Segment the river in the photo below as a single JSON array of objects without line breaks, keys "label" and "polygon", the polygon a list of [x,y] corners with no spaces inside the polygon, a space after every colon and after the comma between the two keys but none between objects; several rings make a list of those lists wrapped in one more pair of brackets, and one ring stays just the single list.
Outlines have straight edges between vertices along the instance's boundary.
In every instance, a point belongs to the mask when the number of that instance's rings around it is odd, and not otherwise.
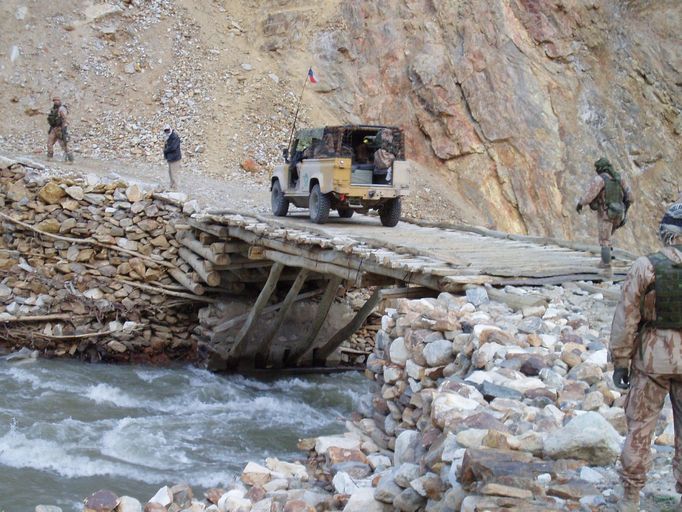
[{"label": "river", "polygon": [[161,486],[184,482],[189,483],[199,498],[206,488],[225,485],[238,476],[248,460],[262,463],[268,455],[287,460],[303,459],[306,455],[295,448],[299,438],[342,432],[345,419],[369,400],[368,381],[360,372],[261,379],[236,375],[222,376],[192,367],[160,368],[141,366],[90,364],[57,360],[40,360],[27,363],[0,362],[0,512],[31,512],[37,504],[59,505],[65,512],[82,511],[82,499],[96,490],[106,488],[118,494],[136,497],[144,504]]}]

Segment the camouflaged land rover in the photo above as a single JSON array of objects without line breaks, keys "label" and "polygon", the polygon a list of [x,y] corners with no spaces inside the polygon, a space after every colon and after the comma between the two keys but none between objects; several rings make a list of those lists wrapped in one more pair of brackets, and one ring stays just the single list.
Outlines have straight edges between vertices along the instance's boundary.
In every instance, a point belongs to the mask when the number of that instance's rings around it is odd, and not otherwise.
[{"label": "camouflaged land rover", "polygon": [[386,126],[352,125],[298,130],[289,148],[283,151],[285,163],[276,167],[271,180],[271,203],[274,216],[286,216],[290,204],[309,209],[311,221],[325,224],[332,209],[337,210],[340,218],[351,218],[354,212],[366,213],[370,210],[377,210],[383,225],[393,227],[398,223],[401,212],[401,197],[409,193],[409,166],[405,160],[404,145],[404,134],[400,128]]}]

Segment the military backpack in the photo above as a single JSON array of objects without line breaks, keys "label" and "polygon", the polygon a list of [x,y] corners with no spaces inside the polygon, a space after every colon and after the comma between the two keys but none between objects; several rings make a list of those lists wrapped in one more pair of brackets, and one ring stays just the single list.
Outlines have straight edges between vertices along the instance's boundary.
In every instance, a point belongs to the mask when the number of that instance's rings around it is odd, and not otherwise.
[{"label": "military backpack", "polygon": [[[624,193],[620,176],[613,176],[608,173],[599,174],[604,181],[603,201],[606,208],[608,218],[612,220],[623,219],[626,210],[624,200]],[[598,210],[601,193],[596,199],[591,202],[589,206],[593,210]]]},{"label": "military backpack", "polygon": [[48,124],[52,128],[61,126],[63,121],[60,115],[59,116],[59,111],[62,106],[66,109],[65,104],[60,106],[53,106],[50,112],[47,117]]},{"label": "military backpack", "polygon": [[[651,288],[655,291],[655,303],[656,319],[650,325],[659,329],[682,329],[682,263],[675,263],[663,254],[660,252],[647,256],[655,269],[655,282]],[[678,251],[682,251],[682,245],[674,246]]]}]

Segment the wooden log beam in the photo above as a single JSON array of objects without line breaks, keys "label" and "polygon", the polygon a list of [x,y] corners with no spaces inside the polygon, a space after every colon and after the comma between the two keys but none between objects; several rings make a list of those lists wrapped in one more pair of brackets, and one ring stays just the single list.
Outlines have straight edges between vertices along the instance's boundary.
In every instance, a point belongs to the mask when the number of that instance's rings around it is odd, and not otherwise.
[{"label": "wooden log beam", "polygon": [[209,248],[216,253],[231,254],[233,253],[238,254],[246,251],[248,246],[248,245],[242,242],[215,242],[210,244],[209,243]]},{"label": "wooden log beam", "polygon": [[29,315],[13,317],[0,320],[0,323],[34,322],[40,322],[56,320],[71,320],[83,318],[87,318],[87,315],[75,315],[71,313],[62,313],[58,314],[34,315],[33,316]]},{"label": "wooden log beam", "polygon": [[117,281],[131,286],[161,294],[193,300],[198,302],[215,303],[219,301],[211,298],[194,295],[181,292],[177,292],[156,286],[152,286],[136,282],[118,278],[116,278]]},{"label": "wooden log beam", "polygon": [[275,290],[281,274],[285,266],[280,263],[275,263],[272,267],[268,278],[245,322],[238,333],[234,343],[227,356],[227,366],[229,367],[237,363],[243,355],[245,349],[249,334],[256,320],[266,305]]},{"label": "wooden log beam", "polygon": [[269,267],[272,265],[272,261],[262,260],[250,260],[247,258],[232,258],[231,264],[225,265],[214,265],[213,269],[217,271],[232,271],[236,270],[249,269]]},{"label": "wooden log beam", "polygon": [[255,357],[256,365],[265,366],[270,359],[270,353],[273,342],[284,320],[306,280],[310,272],[309,269],[301,268],[296,278],[288,292],[276,317],[269,330],[262,340],[261,346],[258,349]]},{"label": "wooden log beam", "polygon": [[358,271],[330,263],[319,262],[313,259],[268,249],[264,249],[263,254],[264,258],[289,266],[308,269],[323,274],[328,274],[333,275],[345,280],[356,282],[359,278],[360,274]]},{"label": "wooden log beam", "polygon": [[334,334],[325,344],[318,348],[313,350],[313,356],[314,364],[325,361],[329,355],[333,353],[340,345],[344,341],[360,328],[379,303],[382,298],[382,289],[377,288],[363,306],[349,323]]},{"label": "wooden log beam", "polygon": [[388,268],[370,259],[333,250],[322,250],[318,248],[309,249],[299,245],[295,245],[290,242],[263,237],[237,226],[230,226],[230,236],[242,240],[247,243],[261,245],[267,248],[284,253],[308,258],[326,263],[332,263],[343,268],[358,270],[385,276],[410,284],[415,284],[442,291],[460,291],[464,289],[462,285],[452,283],[449,290],[444,290],[440,283],[440,279],[436,276],[426,275],[419,272],[413,272],[402,269],[394,269]]},{"label": "wooden log beam", "polygon": [[212,235],[219,238],[229,238],[229,227],[221,225],[214,224],[210,224],[198,221],[194,219],[189,219],[188,223],[194,228]]},{"label": "wooden log beam", "polygon": [[203,295],[205,291],[204,287],[199,283],[194,282],[189,275],[179,269],[169,269],[168,274],[185,288],[193,293],[197,295]]},{"label": "wooden log beam", "polygon": [[230,256],[226,254],[214,252],[210,247],[204,245],[191,234],[186,232],[183,236],[178,237],[178,241],[185,247],[214,264],[221,265],[228,265],[231,261]]},{"label": "wooden log beam", "polygon": [[214,270],[212,264],[202,259],[194,253],[185,247],[181,247],[178,251],[178,255],[195,270],[204,282],[210,286],[214,287],[220,285],[220,274]]},{"label": "wooden log beam", "polygon": [[291,353],[284,362],[284,366],[297,366],[302,359],[311,351],[316,338],[326,319],[329,311],[337,294],[338,288],[342,281],[340,277],[336,276],[332,276],[328,283],[321,301],[318,307],[316,315],[310,330],[304,341],[297,350]]}]

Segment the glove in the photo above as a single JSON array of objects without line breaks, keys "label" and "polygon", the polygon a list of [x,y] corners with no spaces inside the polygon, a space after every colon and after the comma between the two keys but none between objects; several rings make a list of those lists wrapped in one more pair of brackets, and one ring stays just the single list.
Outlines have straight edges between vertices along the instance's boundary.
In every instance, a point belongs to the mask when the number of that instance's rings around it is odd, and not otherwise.
[{"label": "glove", "polygon": [[581,213],[583,206],[582,204],[578,203],[576,206],[576,211],[579,215]]},{"label": "glove", "polygon": [[628,389],[630,381],[629,374],[629,368],[615,368],[613,375],[613,382],[616,387],[622,389]]}]

